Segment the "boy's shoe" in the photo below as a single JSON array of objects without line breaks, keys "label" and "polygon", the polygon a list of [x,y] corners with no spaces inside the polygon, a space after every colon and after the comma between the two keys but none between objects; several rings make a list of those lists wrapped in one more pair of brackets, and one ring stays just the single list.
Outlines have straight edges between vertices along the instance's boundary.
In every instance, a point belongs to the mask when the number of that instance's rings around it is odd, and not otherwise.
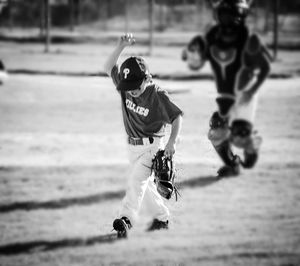
[{"label": "boy's shoe", "polygon": [[241,163],[244,168],[252,168],[254,167],[258,160],[258,152],[256,151],[250,153],[246,151],[244,151],[244,161],[242,162]]},{"label": "boy's shoe", "polygon": [[123,217],[119,219],[115,219],[113,223],[113,227],[117,232],[118,239],[119,238],[127,238],[128,233],[129,229],[131,229],[132,226],[130,221],[127,217]]},{"label": "boy's shoe", "polygon": [[168,220],[166,221],[161,221],[157,219],[154,219],[150,227],[149,227],[147,231],[161,230],[164,229],[164,230],[168,229]]},{"label": "boy's shoe", "polygon": [[218,177],[223,177],[238,176],[240,173],[240,158],[237,156],[235,156],[233,161],[231,165],[225,165],[220,168],[217,173],[218,175]]}]

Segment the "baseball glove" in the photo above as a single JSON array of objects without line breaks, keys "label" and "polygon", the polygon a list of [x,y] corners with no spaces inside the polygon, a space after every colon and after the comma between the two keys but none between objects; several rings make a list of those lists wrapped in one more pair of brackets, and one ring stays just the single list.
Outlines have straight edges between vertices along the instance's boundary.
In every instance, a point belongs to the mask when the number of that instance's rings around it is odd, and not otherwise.
[{"label": "baseball glove", "polygon": [[203,37],[199,35],[197,35],[189,42],[187,46],[183,51],[181,56],[183,61],[187,61],[187,64],[190,69],[195,71],[198,70],[203,67],[204,64],[206,60],[206,45]]},{"label": "baseball glove", "polygon": [[174,191],[176,199],[177,200],[179,193],[174,181],[175,177],[175,170],[173,160],[168,158],[164,155],[164,150],[159,150],[154,157],[152,161],[152,171],[154,174],[154,181],[156,185],[158,193],[163,197],[167,199],[170,199]]}]

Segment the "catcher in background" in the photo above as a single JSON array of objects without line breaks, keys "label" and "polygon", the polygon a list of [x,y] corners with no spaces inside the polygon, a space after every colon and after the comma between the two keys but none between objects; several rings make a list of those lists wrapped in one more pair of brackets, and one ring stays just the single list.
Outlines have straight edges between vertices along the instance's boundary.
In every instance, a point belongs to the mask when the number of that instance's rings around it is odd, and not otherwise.
[{"label": "catcher in background", "polygon": [[[254,119],[257,100],[257,92],[260,87],[266,78],[270,70],[270,56],[266,48],[261,42],[258,36],[250,33],[245,21],[249,11],[249,4],[244,0],[222,0],[214,3],[214,13],[217,23],[203,36],[195,36],[183,51],[182,55],[182,59],[187,61],[188,66],[194,70],[200,69],[206,61],[210,62],[212,70],[214,74],[218,95],[216,99],[218,110],[214,112],[210,120],[210,128],[207,136],[225,165],[218,170],[218,176],[222,177],[239,175],[241,165],[245,168],[253,168],[258,158],[259,149],[262,139],[254,129]],[[243,150],[243,159],[233,153],[232,149],[232,145]]]},{"label": "catcher in background", "polygon": [[[106,72],[112,79],[121,98],[121,103],[124,126],[128,137],[128,147],[131,170],[125,197],[122,203],[118,218],[114,220],[113,225],[114,229],[118,232],[118,237],[126,237],[128,231],[137,220],[141,205],[151,212],[153,219],[152,223],[148,230],[168,229],[169,211],[157,189],[152,172],[153,159],[157,152],[164,149],[164,155],[169,158],[172,158],[175,152],[177,139],[180,132],[182,121],[182,111],[170,99],[166,92],[157,85],[152,82],[152,78],[147,65],[141,57],[130,57],[123,62],[120,67],[116,64],[120,55],[125,47],[133,45],[135,41],[132,34],[126,34],[119,39],[116,47],[105,63],[104,68]],[[171,130],[169,138],[166,145],[164,145],[165,128],[167,124],[171,124]]]}]

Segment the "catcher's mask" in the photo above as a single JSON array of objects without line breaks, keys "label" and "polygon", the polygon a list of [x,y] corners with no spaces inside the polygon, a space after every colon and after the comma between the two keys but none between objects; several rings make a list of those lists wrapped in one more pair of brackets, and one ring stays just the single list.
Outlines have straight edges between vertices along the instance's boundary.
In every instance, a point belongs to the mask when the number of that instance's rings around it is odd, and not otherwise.
[{"label": "catcher's mask", "polygon": [[216,18],[218,22],[222,26],[226,28],[238,27],[239,26],[243,25],[247,16],[249,12],[249,6],[246,0],[222,0],[215,8],[216,13]]}]

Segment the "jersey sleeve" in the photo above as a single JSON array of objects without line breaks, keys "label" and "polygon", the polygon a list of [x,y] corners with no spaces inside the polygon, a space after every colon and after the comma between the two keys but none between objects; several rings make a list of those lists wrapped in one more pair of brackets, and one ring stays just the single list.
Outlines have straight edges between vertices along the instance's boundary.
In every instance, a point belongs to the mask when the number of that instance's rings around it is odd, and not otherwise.
[{"label": "jersey sleeve", "polygon": [[111,77],[115,86],[117,86],[119,84],[120,80],[119,72],[118,67],[117,65],[114,65],[111,71]]},{"label": "jersey sleeve", "polygon": [[173,102],[171,100],[169,97],[168,93],[164,90],[160,89],[158,90],[159,100],[159,107],[161,111],[161,116],[162,114],[163,119],[166,123],[171,124],[179,115],[183,115],[183,113],[181,109]]}]

